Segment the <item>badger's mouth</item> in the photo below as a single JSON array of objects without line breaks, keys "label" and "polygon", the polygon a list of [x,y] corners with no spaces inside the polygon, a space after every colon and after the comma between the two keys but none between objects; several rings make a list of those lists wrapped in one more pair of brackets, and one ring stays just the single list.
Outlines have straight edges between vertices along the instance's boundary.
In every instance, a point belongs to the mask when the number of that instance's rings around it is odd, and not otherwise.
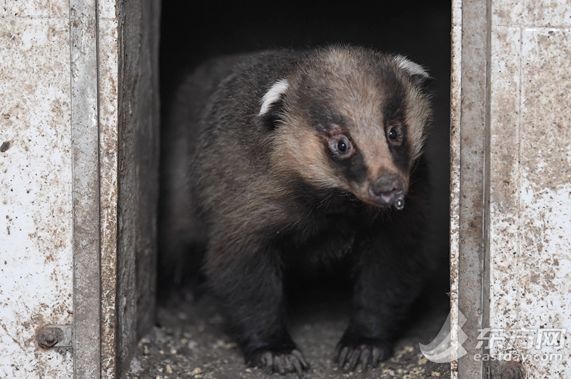
[{"label": "badger's mouth", "polygon": [[402,191],[398,193],[390,194],[385,194],[377,196],[369,196],[369,200],[368,203],[375,206],[380,207],[393,207],[398,210],[404,209],[405,203],[405,195]]},{"label": "badger's mouth", "polygon": [[395,206],[396,209],[401,210],[404,208],[404,202],[405,196],[404,191],[400,190],[395,190],[387,192],[375,193],[373,190],[369,189],[369,198],[376,204],[383,206]]},{"label": "badger's mouth", "polygon": [[398,210],[403,210],[405,206],[405,201],[406,193],[403,191],[396,191],[388,193],[375,194],[374,192],[370,191],[365,195],[361,193],[354,193],[357,198],[363,202],[367,204],[375,207],[382,208],[393,207]]}]

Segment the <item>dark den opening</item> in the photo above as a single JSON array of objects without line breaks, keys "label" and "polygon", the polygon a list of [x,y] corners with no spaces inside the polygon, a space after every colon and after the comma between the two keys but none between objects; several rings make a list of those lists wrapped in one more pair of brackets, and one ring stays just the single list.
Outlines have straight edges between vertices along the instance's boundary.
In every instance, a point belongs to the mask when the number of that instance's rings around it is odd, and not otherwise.
[{"label": "dark den opening", "polygon": [[[160,60],[161,114],[161,191],[159,221],[158,296],[157,327],[141,341],[130,373],[173,377],[240,378],[264,378],[264,372],[300,373],[308,362],[304,375],[314,378],[363,377],[351,367],[369,369],[372,377],[449,377],[449,365],[429,362],[420,351],[418,343],[428,344],[438,332],[448,314],[449,190],[450,2],[444,1],[328,2],[267,2],[263,3],[162,1]],[[172,188],[168,188],[169,169],[189,181],[204,177],[181,168],[173,169],[173,109],[181,106],[180,85],[194,70],[213,58],[276,49],[304,50],[332,45],[355,46],[403,56],[426,69],[431,79],[430,89],[433,117],[422,157],[427,166],[430,197],[427,235],[418,248],[430,258],[422,267],[424,279],[394,338],[394,349],[375,341],[371,350],[353,346],[351,340],[368,333],[385,336],[372,323],[358,324],[362,314],[352,312],[352,304],[374,300],[352,299],[354,280],[346,258],[338,259],[318,269],[306,269],[307,263],[290,273],[285,267],[276,277],[289,276],[284,282],[284,300],[264,298],[274,293],[268,288],[279,285],[266,278],[265,257],[258,259],[257,266],[249,267],[245,257],[238,264],[251,278],[228,278],[229,263],[204,262],[204,246],[190,242],[174,258],[166,255],[179,231],[164,210],[172,201]],[[311,235],[304,246],[319,246],[338,243],[345,229]],[[276,316],[267,314],[277,301],[277,307],[287,306],[283,323],[287,323],[293,345],[279,326],[262,327]],[[247,288],[260,297],[255,315],[248,311],[249,303],[239,303],[244,290],[236,292],[236,288]],[[192,105],[208,103],[205,92],[189,91],[183,102]],[[408,263],[400,255],[389,259],[388,265],[394,264],[396,281],[406,280],[397,271]],[[269,112],[294,98],[291,84],[282,100],[269,104]],[[273,241],[282,250],[296,250],[297,239],[287,243],[284,237]],[[405,196],[404,210],[390,209],[398,216],[413,212],[414,201]],[[283,111],[273,114],[264,121],[279,130]],[[229,154],[219,156],[214,168],[227,165],[226,161],[241,160]],[[335,138],[335,153],[345,152],[349,141]],[[234,283],[226,286],[208,283],[207,275]],[[240,177],[234,181],[224,180],[217,188],[235,185],[247,174],[240,171]],[[388,288],[390,296],[409,296],[406,291]],[[359,222],[347,221],[356,231],[350,236],[361,236]],[[268,99],[252,89],[256,104]],[[233,287],[231,297],[219,300],[228,286]],[[312,92],[301,103],[312,103],[318,95]],[[198,225],[195,234],[213,235]],[[231,175],[237,171],[229,166],[220,170]],[[381,354],[380,365],[376,367],[374,354]],[[371,307],[383,313],[391,307]],[[362,259],[357,265],[373,265]],[[416,228],[404,220],[405,228]],[[244,321],[258,315],[260,320]],[[359,294],[375,293],[375,288]],[[237,323],[227,322],[229,318],[237,319]],[[297,347],[304,357],[298,358]],[[234,138],[241,144],[242,136]],[[205,265],[207,276],[200,268]],[[220,151],[234,151],[225,147]],[[219,121],[231,116],[220,116]]]}]

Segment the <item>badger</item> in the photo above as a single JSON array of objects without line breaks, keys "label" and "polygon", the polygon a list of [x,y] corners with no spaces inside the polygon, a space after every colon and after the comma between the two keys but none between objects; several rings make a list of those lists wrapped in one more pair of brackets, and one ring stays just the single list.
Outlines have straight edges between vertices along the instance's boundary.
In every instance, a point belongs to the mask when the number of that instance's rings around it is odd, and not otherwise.
[{"label": "badger", "polygon": [[247,364],[278,373],[302,372],[310,366],[287,331],[285,285],[291,266],[339,259],[350,266],[352,289],[352,316],[335,350],[335,360],[343,370],[367,369],[390,357],[397,337],[424,280],[425,256],[422,252],[427,232],[427,166],[422,151],[431,119],[430,76],[423,67],[404,57],[353,46],[332,46],[302,51],[278,50],[226,57],[208,62],[186,76],[176,94],[166,125],[162,170],[160,244],[161,268],[167,278],[186,276],[184,260],[201,269],[209,289],[218,300]]}]

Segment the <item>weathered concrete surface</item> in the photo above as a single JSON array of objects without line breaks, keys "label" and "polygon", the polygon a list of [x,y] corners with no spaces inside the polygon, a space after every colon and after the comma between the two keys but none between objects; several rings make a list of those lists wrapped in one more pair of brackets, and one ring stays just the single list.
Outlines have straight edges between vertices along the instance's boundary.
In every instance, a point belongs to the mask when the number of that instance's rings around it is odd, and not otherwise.
[{"label": "weathered concrete surface", "polygon": [[118,377],[131,357],[141,333],[148,330],[154,318],[154,276],[156,207],[158,151],[158,78],[157,74],[158,42],[158,20],[160,3],[156,1],[134,2],[106,0],[98,2],[99,30],[99,118],[100,142],[101,262],[102,313],[101,318],[101,377]]},{"label": "weathered concrete surface", "polygon": [[147,0],[143,1],[121,1],[117,3],[120,27],[119,85],[118,166],[118,227],[119,235],[117,257],[117,319],[116,344],[119,363],[117,369],[121,375],[133,353],[139,337],[149,329],[154,320],[157,203],[158,189],[159,128],[158,51],[160,1]]},{"label": "weathered concrete surface", "polygon": [[119,377],[131,357],[141,333],[146,332],[152,323],[154,315],[154,276],[156,207],[158,154],[158,22],[160,1],[135,2],[104,0],[98,2],[99,30],[99,120],[100,142],[101,262],[102,313],[101,318],[101,377]]},{"label": "weathered concrete surface", "polygon": [[[498,374],[513,368],[526,372],[529,377],[571,377],[569,333],[571,326],[571,181],[571,101],[569,95],[571,88],[571,8],[566,0],[493,0],[487,4],[480,2],[480,11],[473,13],[472,2],[454,1],[452,113],[451,278],[452,320],[457,322],[459,309],[469,318],[469,325],[463,328],[470,338],[463,344],[469,354],[458,362],[459,376],[474,375],[476,370]],[[497,332],[489,350],[480,351],[500,358],[504,353],[531,354],[539,353],[539,357],[530,357],[522,364],[482,365],[473,358],[477,322]],[[548,347],[538,340],[551,329],[561,332]],[[452,339],[458,340],[456,327],[452,329]],[[479,215],[470,222],[464,215]],[[479,339],[485,345],[490,333]],[[481,26],[465,34],[475,23]],[[452,370],[454,376],[457,368],[453,361]],[[472,288],[462,284],[472,283]]]},{"label": "weathered concrete surface", "polygon": [[0,378],[15,378],[43,377],[50,378],[70,377],[72,372],[72,354],[66,349],[42,350],[36,344],[34,336],[37,329],[47,324],[72,324],[72,165],[70,121],[70,73],[69,25],[67,1],[1,2],[0,8],[0,146],[0,254]]},{"label": "weathered concrete surface", "polygon": [[[459,332],[458,328],[459,322],[458,304],[459,296],[459,270],[460,236],[459,228],[460,218],[460,135],[459,131],[461,118],[461,84],[462,74],[461,70],[462,52],[462,1],[454,0],[452,4],[451,37],[451,66],[450,117],[450,305],[450,337],[453,345],[457,351]],[[458,363],[456,357],[451,357],[450,373],[452,378],[456,378],[458,374]]]},{"label": "weathered concrete surface", "polygon": [[100,372],[100,317],[101,313],[100,276],[100,243],[99,168],[98,79],[97,43],[97,14],[96,1],[71,0],[69,13],[71,54],[70,59],[72,162],[73,240],[73,300],[74,304],[73,325],[73,335],[74,377],[97,377]]},{"label": "weathered concrete surface", "polygon": [[[451,123],[451,271],[451,316],[452,324],[451,337],[454,344],[461,344],[468,354],[452,361],[452,374],[461,377],[481,377],[483,370],[482,363],[474,360],[470,357],[480,352],[476,339],[482,326],[484,311],[483,291],[485,248],[482,237],[484,233],[484,196],[486,137],[486,103],[487,79],[486,75],[487,55],[487,36],[485,32],[487,25],[487,3],[477,0],[462,1],[458,0],[453,2],[453,16],[452,35],[453,39],[452,58]],[[467,318],[461,332],[458,328],[460,317]],[[464,342],[459,336],[468,336]]]},{"label": "weathered concrete surface", "polygon": [[[571,323],[571,200],[571,75],[571,8],[567,1],[528,1],[524,3],[503,0],[493,2],[491,87],[490,152],[490,327],[504,329],[513,335],[528,334],[506,344],[497,344],[491,351],[495,353],[540,354],[539,358],[528,359],[523,365],[530,377],[571,377],[571,345],[568,340]],[[551,344],[539,341],[550,329],[567,330],[556,338],[560,343]],[[548,354],[561,354],[550,358]]]},{"label": "weathered concrete surface", "polygon": [[[145,330],[153,316],[154,287],[154,236],[156,180],[157,151],[156,124],[158,112],[156,68],[159,2],[79,1],[53,0],[49,2],[37,1],[0,2],[0,194],[0,345],[0,377],[70,377],[74,371],[78,377],[116,377],[120,365],[135,347],[137,332]],[[72,325],[76,326],[73,358],[70,349],[41,350],[37,347],[34,336],[36,330],[47,324]],[[126,286],[118,286],[118,243],[124,258],[133,260],[124,269],[120,278]],[[119,189],[122,183],[124,206],[118,209]],[[119,136],[123,138],[123,155],[119,161]],[[119,86],[120,63],[125,86]],[[120,234],[118,222],[120,215],[123,221]]]},{"label": "weathered concrete surface", "polygon": [[117,342],[116,338],[117,324],[117,254],[118,232],[117,228],[118,176],[118,98],[119,84],[118,80],[119,40],[119,21],[115,13],[115,1],[98,1],[99,26],[98,31],[99,107],[99,153],[101,228],[101,378],[116,378],[117,354]]}]

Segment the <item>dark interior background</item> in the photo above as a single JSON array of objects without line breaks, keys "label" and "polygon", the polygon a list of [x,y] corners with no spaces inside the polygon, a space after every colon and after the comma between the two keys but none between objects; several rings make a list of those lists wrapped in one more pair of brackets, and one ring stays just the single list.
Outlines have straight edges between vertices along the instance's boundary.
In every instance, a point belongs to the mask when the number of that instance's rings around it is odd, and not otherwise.
[{"label": "dark interior background", "polygon": [[[276,48],[305,48],[333,43],[344,43],[363,46],[404,55],[427,68],[434,79],[434,100],[435,114],[432,133],[427,144],[426,153],[432,165],[431,169],[436,196],[433,206],[436,212],[433,246],[438,253],[434,258],[442,269],[433,280],[438,287],[448,288],[448,211],[449,177],[449,138],[450,42],[451,14],[449,1],[394,1],[322,3],[318,2],[275,2],[267,1],[263,3],[240,2],[164,0],[162,7],[160,61],[161,113],[163,117],[168,112],[170,97],[184,72],[190,70],[208,58],[226,54]],[[446,290],[438,290],[438,294],[445,294]]]}]

